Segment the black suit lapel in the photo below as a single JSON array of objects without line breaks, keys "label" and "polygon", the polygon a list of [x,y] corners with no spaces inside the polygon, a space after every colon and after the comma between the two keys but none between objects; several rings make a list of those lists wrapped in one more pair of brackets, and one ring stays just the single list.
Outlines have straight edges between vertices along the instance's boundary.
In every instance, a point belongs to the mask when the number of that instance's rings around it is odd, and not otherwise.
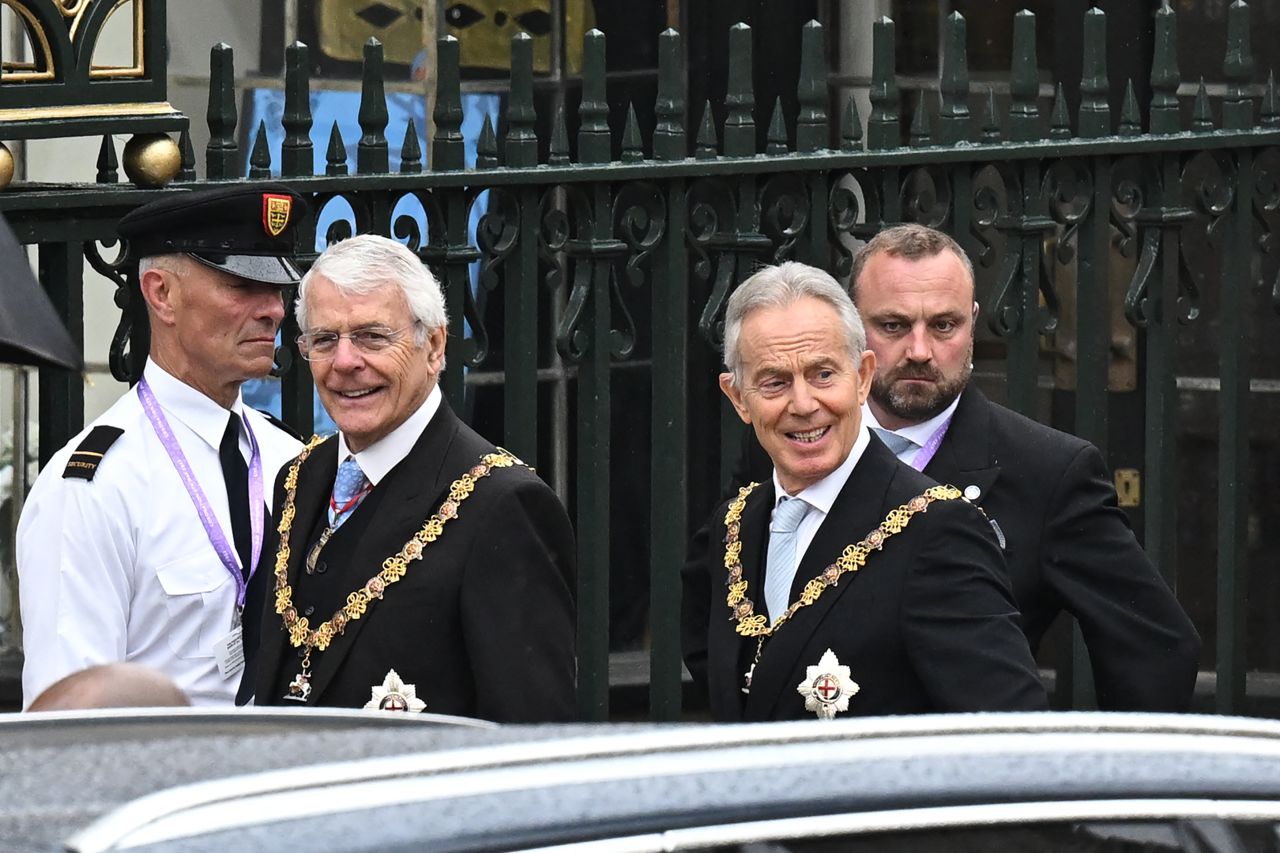
[{"label": "black suit lapel", "polygon": [[[294,504],[295,516],[290,528],[289,543],[290,553],[286,576],[293,587],[306,556],[307,539],[316,522],[318,514],[326,509],[337,467],[337,442],[335,437],[317,447],[299,471]],[[257,668],[256,689],[263,702],[273,703],[282,697],[265,695],[276,689],[280,659],[285,656],[291,656],[292,648],[281,617],[275,613],[275,572],[277,552],[263,553],[258,571],[269,573],[264,579],[265,600],[263,604],[264,626]],[[270,541],[277,542],[274,535]]]},{"label": "black suit lapel", "polygon": [[[384,559],[398,552],[435,509],[456,476],[449,476],[455,469],[459,473],[479,460],[451,460],[449,450],[458,431],[459,422],[443,399],[439,408],[407,456],[398,463],[378,485],[376,490],[384,490],[377,505],[378,517],[361,542],[361,551],[369,553],[371,558],[361,564],[380,566]],[[362,629],[376,613],[378,603],[375,598],[365,615],[348,623],[343,633],[336,637],[325,652],[313,656],[312,688],[307,704],[317,704],[354,645]],[[351,577],[351,591],[361,588],[373,574],[371,570],[367,576]],[[330,488],[336,471],[336,462],[329,478]],[[395,595],[394,586],[385,594]]]},{"label": "black suit lapel", "polygon": [[[763,590],[764,561],[767,550],[768,528],[775,496],[771,479],[760,484],[749,496],[740,520],[741,564],[747,585],[747,597],[753,602],[754,612],[767,614]],[[755,640],[740,637],[731,627],[729,631],[713,631],[708,651],[708,679],[710,695],[726,697],[735,719],[740,717],[744,696],[741,692],[745,675],[754,654]],[[733,620],[726,603],[721,599],[713,607],[710,618]],[[714,521],[711,535],[721,541],[719,553],[723,554],[724,525],[722,516]],[[719,591],[726,590],[727,569],[713,578],[713,588]]]},{"label": "black suit lapel", "polygon": [[922,472],[939,483],[955,486],[963,492],[971,486],[978,487],[979,495],[974,502],[980,505],[1001,472],[991,445],[991,428],[989,406],[985,397],[976,386],[969,385],[962,394],[945,436],[934,457]]},{"label": "black suit lapel", "polygon": [[[897,469],[897,460],[875,435],[871,440],[809,546],[797,570],[791,597],[793,602],[799,598],[804,586],[838,558],[847,546],[860,540],[881,522],[890,508],[886,503],[886,496]],[[810,639],[838,601],[857,583],[857,573],[845,575],[836,586],[827,588],[816,602],[799,610],[772,638],[766,640],[760,666],[747,702],[746,717],[753,720],[768,719],[781,696],[795,691],[797,685],[789,680],[799,664],[816,665],[819,659],[803,662],[798,661]],[[876,570],[874,551],[863,571]]]}]

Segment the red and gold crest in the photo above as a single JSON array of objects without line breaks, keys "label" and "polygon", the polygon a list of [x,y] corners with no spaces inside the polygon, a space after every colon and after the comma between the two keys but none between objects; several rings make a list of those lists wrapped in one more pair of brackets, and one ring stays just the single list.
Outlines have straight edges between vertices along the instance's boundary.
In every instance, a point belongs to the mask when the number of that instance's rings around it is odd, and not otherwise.
[{"label": "red and gold crest", "polygon": [[293,200],[291,196],[280,194],[263,193],[263,225],[266,232],[272,237],[279,237],[287,227],[290,220]]}]

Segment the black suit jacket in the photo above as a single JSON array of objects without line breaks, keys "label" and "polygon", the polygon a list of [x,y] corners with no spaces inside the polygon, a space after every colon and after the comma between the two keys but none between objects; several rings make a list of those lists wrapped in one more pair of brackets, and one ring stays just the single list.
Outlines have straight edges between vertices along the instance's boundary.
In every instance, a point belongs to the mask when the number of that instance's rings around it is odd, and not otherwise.
[{"label": "black suit jacket", "polygon": [[[743,676],[754,656],[757,640],[736,635],[726,602],[724,524],[725,502],[695,539],[684,573],[683,643],[686,663],[696,684],[708,690],[712,717],[725,722],[812,718],[797,687],[830,648],[861,689],[852,697],[848,714],[865,715],[987,710],[1042,710],[1048,705],[1005,581],[1001,556],[991,527],[964,501],[942,501],[915,515],[904,530],[871,554],[863,568],[825,590],[817,602],[798,611],[764,646],[749,695],[742,694]],[[806,582],[819,574],[849,546],[878,526],[888,513],[936,484],[899,462],[874,435],[799,564],[791,598],[797,599]],[[749,597],[763,614],[763,573],[774,492],[769,478],[749,496],[741,521],[742,561]]]},{"label": "black suit jacket", "polygon": [[[477,482],[472,494],[401,580],[394,584],[322,652],[313,652],[309,705],[362,707],[392,668],[426,703],[426,711],[509,721],[555,721],[573,719],[575,670],[574,541],[568,516],[552,491],[529,468],[497,468]],[[446,498],[450,484],[495,448],[464,424],[443,401],[412,450],[372,491],[326,544],[314,575],[301,570],[305,556],[326,525],[325,511],[338,465],[336,436],[317,448],[300,468],[288,574],[296,607],[316,625],[325,620],[379,570],[385,558],[396,553]],[[286,705],[287,686],[300,669],[299,651],[290,645],[281,617],[274,612],[274,594],[268,592],[263,610],[262,644],[256,667],[256,703]],[[284,505],[283,470],[274,507]]]},{"label": "black suit jacket", "polygon": [[[1192,698],[1201,642],[1190,620],[1134,536],[1123,511],[1118,508],[1115,491],[1100,452],[1089,442],[1038,423],[990,401],[972,384],[962,394],[947,433],[924,473],[933,479],[962,489],[976,485],[981,491],[976,501],[1005,534],[1009,577],[1031,649],[1036,652],[1047,629],[1064,609],[1078,620],[1090,655],[1100,709],[1107,710],[1186,711]],[[772,465],[752,435],[747,441],[734,476],[736,481],[770,476]]]}]

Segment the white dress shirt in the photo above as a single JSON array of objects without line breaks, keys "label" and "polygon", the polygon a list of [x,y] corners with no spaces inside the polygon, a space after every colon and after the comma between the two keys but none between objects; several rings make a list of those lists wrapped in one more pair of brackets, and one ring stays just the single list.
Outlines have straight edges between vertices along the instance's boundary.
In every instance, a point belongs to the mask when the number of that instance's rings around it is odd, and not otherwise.
[{"label": "white dress shirt", "polygon": [[863,421],[869,428],[893,432],[909,440],[912,444],[896,455],[900,461],[912,466],[916,456],[937,430],[952,417],[958,405],[959,397],[957,396],[946,409],[930,419],[895,430],[889,430],[879,423],[868,404],[864,403],[862,409]]},{"label": "white dress shirt", "polygon": [[[871,439],[865,422],[859,429],[858,434],[847,458],[827,476],[790,497],[803,500],[811,507],[796,529],[796,548],[794,565],[798,568],[810,544],[868,445]],[[775,496],[774,513],[783,496],[787,494],[781,485],[775,468],[773,475]]]},{"label": "white dress shirt", "polygon": [[[171,677],[195,705],[232,704],[239,677],[222,678],[214,659],[214,643],[232,631],[238,586],[214,549],[174,465],[142,408],[135,387],[54,455],[38,477],[25,504],[17,531],[17,558],[24,648],[23,703],[25,708],[48,686],[73,672],[100,663],[128,661],[150,666]],[[232,539],[229,507],[218,450],[231,413],[148,360],[144,374],[228,541]],[[301,444],[237,398],[230,412],[246,412],[261,452],[265,503],[270,506],[275,478],[281,466],[298,454]],[[62,477],[70,455],[93,426],[111,425],[125,430],[103,456],[92,480]],[[241,451],[247,461],[251,453],[247,437],[241,429]],[[269,559],[260,559],[258,571],[270,571]]]}]

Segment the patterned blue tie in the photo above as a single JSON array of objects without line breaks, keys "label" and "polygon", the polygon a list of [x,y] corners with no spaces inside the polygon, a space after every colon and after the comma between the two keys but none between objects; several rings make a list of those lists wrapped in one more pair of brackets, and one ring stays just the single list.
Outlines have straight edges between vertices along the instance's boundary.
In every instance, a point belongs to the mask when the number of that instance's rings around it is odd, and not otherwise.
[{"label": "patterned blue tie", "polygon": [[336,475],[332,498],[329,509],[329,521],[332,528],[337,529],[349,517],[368,491],[368,481],[354,457],[349,456],[340,465]]},{"label": "patterned blue tie", "polygon": [[918,445],[911,439],[889,430],[877,427],[874,429],[877,435],[893,454],[901,459],[904,453],[918,449]]},{"label": "patterned blue tie", "polygon": [[811,507],[803,500],[784,496],[775,510],[771,523],[765,577],[765,598],[771,622],[775,621],[787,610],[797,562],[797,528]]}]

